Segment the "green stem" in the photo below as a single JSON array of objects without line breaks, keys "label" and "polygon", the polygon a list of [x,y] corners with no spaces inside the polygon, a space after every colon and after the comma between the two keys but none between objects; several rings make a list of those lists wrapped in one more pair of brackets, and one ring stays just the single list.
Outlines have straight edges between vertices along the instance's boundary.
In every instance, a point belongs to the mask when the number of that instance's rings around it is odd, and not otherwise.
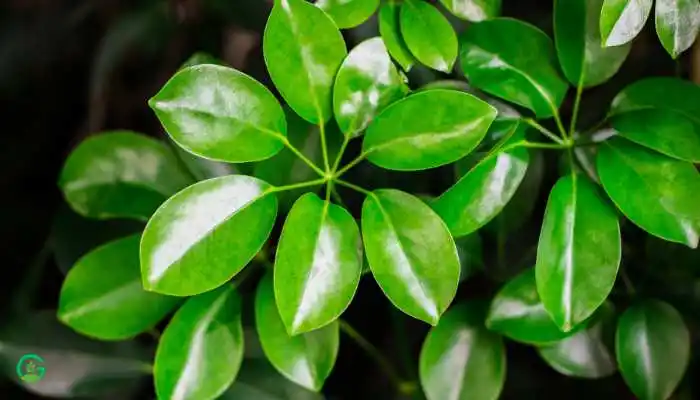
[{"label": "green stem", "polygon": [[349,170],[358,164],[366,158],[369,153],[370,152],[362,152],[359,156],[346,165],[333,175],[337,178],[341,176]]},{"label": "green stem", "polygon": [[367,196],[375,196],[372,192],[365,189],[361,187],[348,182],[343,180],[338,179],[335,182],[340,185],[345,186],[358,192],[366,195]]},{"label": "green stem", "polygon": [[308,187],[313,186],[321,185],[327,182],[327,179],[323,178],[324,179],[320,179],[309,181],[293,184],[275,187],[270,190],[270,192],[278,192],[291,190]]},{"label": "green stem", "polygon": [[554,118],[558,129],[562,137],[566,140],[568,139],[566,129],[565,129],[560,116],[558,110],[554,110]]},{"label": "green stem", "polygon": [[348,135],[344,135],[344,139],[339,151],[332,168],[331,171],[331,175],[334,175],[338,168],[343,156],[350,141],[350,136]]},{"label": "green stem", "polygon": [[555,134],[532,119],[530,118],[524,118],[523,121],[539,131],[545,136],[556,143],[563,145],[564,141],[559,137]]},{"label": "green stem", "polygon": [[323,157],[324,166],[326,173],[330,171],[329,164],[329,160],[328,151],[325,134],[325,125],[322,120],[321,122],[320,120],[318,127],[319,125],[319,130],[320,134]]},{"label": "green stem", "polygon": [[291,151],[301,160],[306,164],[320,176],[325,178],[325,173],[313,162],[305,156],[294,146],[290,143],[287,137],[280,135],[280,139],[285,146]]},{"label": "green stem", "polygon": [[580,81],[577,87],[576,95],[574,103],[572,118],[571,117],[569,132],[569,138],[573,138],[576,127],[579,111],[582,94],[583,86],[583,79],[584,75],[582,72]]},{"label": "green stem", "polygon": [[544,149],[561,150],[569,148],[570,147],[563,144],[541,143],[537,142],[521,141],[523,142],[519,142],[522,146],[527,148]]},{"label": "green stem", "polygon": [[347,207],[343,201],[342,198],[335,187],[334,185],[331,189],[331,195],[334,201],[345,208],[347,208]]}]

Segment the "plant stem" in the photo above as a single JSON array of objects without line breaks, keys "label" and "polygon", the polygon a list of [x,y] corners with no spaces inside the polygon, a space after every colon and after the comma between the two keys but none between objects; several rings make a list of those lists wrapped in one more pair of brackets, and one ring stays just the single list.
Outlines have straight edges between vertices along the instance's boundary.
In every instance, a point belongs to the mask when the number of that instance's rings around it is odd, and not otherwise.
[{"label": "plant stem", "polygon": [[280,135],[279,134],[279,138],[286,147],[320,176],[325,178],[325,173],[313,162],[305,156],[294,146],[290,143],[287,137]]},{"label": "plant stem", "polygon": [[335,202],[337,202],[337,203],[345,208],[347,208],[342,199],[342,198],[335,187],[334,185],[331,189],[331,195]]},{"label": "plant stem", "polygon": [[559,150],[566,149],[569,147],[563,144],[541,143],[537,142],[521,141],[523,142],[519,142],[523,147],[541,149],[548,149]]},{"label": "plant stem", "polygon": [[332,168],[331,171],[331,175],[334,175],[338,168],[346,149],[350,141],[350,136],[348,135],[344,135],[344,139],[339,151]]},{"label": "plant stem", "polygon": [[356,191],[366,195],[367,196],[375,196],[372,192],[365,189],[361,187],[348,182],[343,180],[338,179],[335,182],[340,185],[345,186]]},{"label": "plant stem", "polygon": [[337,178],[341,176],[356,165],[365,159],[369,153],[367,152],[362,152],[359,156],[346,165],[333,175]]},{"label": "plant stem", "polygon": [[554,110],[554,117],[557,127],[558,128],[561,135],[566,141],[567,139],[567,133],[566,129],[565,129],[560,116],[558,110]]},{"label": "plant stem", "polygon": [[563,145],[564,141],[559,137],[549,130],[530,118],[524,118],[523,121],[539,131],[545,136],[556,143]]},{"label": "plant stem", "polygon": [[278,192],[291,190],[308,187],[313,186],[321,185],[327,182],[327,179],[323,178],[324,179],[319,179],[293,184],[276,187],[272,188],[269,192]]},{"label": "plant stem", "polygon": [[318,123],[320,135],[322,151],[323,155],[324,168],[326,173],[330,171],[329,164],[329,160],[328,151],[325,134],[325,125],[322,120]]},{"label": "plant stem", "polygon": [[582,70],[580,81],[577,87],[572,116],[570,123],[569,133],[569,137],[572,139],[576,128],[582,94],[583,86],[583,80],[584,74]]}]

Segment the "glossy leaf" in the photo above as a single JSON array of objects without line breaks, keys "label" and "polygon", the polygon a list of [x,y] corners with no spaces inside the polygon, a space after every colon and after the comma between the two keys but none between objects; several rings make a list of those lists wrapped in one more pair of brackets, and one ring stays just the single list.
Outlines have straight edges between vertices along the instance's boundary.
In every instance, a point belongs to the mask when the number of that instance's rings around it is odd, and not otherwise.
[{"label": "glossy leaf", "polygon": [[682,317],[675,308],[666,303],[656,300],[646,300],[631,307],[620,317],[616,337],[616,351],[618,364],[623,377],[634,394],[642,400],[661,400],[669,398],[682,379],[689,362],[690,354],[690,335]]},{"label": "glossy leaf", "polygon": [[309,193],[299,198],[292,208],[285,222],[276,253],[274,272],[274,280],[276,304],[287,331],[290,335],[295,335],[322,327],[337,319],[350,303],[358,287],[363,263],[362,246],[359,229],[352,215],[342,207],[320,199],[314,194]]},{"label": "glossy leaf", "polygon": [[498,399],[504,384],[506,371],[505,347],[500,336],[487,330],[484,324],[487,309],[487,305],[477,301],[456,304],[443,316],[438,325],[431,329],[423,344],[420,355],[419,374],[422,387],[428,400]]},{"label": "glossy leaf", "polygon": [[211,54],[204,52],[195,52],[181,65],[181,69],[197,65],[205,64],[226,65],[224,62]]},{"label": "glossy leaf", "polygon": [[496,110],[488,104],[469,94],[452,90],[443,90],[438,89],[417,93],[395,103],[383,111],[368,127],[363,144],[363,149],[369,161],[384,168],[403,171],[433,168],[453,162],[463,157],[470,152],[480,143],[496,116]]},{"label": "glossy leaf", "polygon": [[567,332],[588,318],[603,303],[610,293],[615,283],[622,253],[620,230],[615,210],[599,196],[597,187],[582,176],[568,175],[558,180],[551,192],[548,200],[537,249],[536,278],[538,293],[545,308],[561,330]]},{"label": "glossy leaf", "polygon": [[653,0],[604,0],[600,16],[600,31],[603,45],[607,47],[623,45],[633,40],[641,31],[644,26],[652,8]]},{"label": "glossy leaf", "polygon": [[613,100],[609,115],[615,115],[625,112],[655,108],[661,108],[680,113],[700,124],[700,87],[692,82],[670,77],[653,77],[640,80],[624,88]]},{"label": "glossy leaf", "polygon": [[227,175],[238,174],[243,174],[243,169],[246,164],[234,164],[211,160],[199,157],[183,149],[173,142],[173,147],[177,156],[198,182],[199,181]]},{"label": "glossy leaf", "polygon": [[512,106],[502,101],[493,98],[472,87],[469,83],[461,80],[439,80],[430,82],[420,87],[413,93],[417,93],[423,91],[435,89],[445,89],[462,91],[470,94],[484,101],[498,110],[496,121],[506,121],[520,118],[521,114]]},{"label": "glossy leaf", "polygon": [[340,67],[334,86],[334,106],[335,118],[342,132],[346,135],[353,137],[360,135],[367,127],[376,115],[389,105],[405,96],[409,89],[393,63],[381,38],[375,37],[362,42],[353,49]]},{"label": "glossy leaf", "polygon": [[670,55],[675,59],[686,50],[691,47],[697,37],[700,26],[700,3],[695,0],[656,0],[655,5],[655,24],[657,34],[663,46]]},{"label": "glossy leaf", "polygon": [[249,359],[244,361],[241,369],[234,383],[218,400],[322,400],[323,396],[308,390],[288,380],[276,370],[265,360],[253,360]]},{"label": "glossy leaf", "polygon": [[333,322],[319,329],[294,336],[289,336],[276,306],[272,274],[267,274],[258,285],[255,301],[255,319],[258,333],[263,350],[267,358],[278,371],[288,379],[315,392],[319,392],[334,366],[338,351],[339,341],[339,326],[337,322]]},{"label": "glossy leaf", "polygon": [[241,320],[241,300],[233,285],[223,287],[189,299],[177,312],[164,331],[159,343],[155,359],[154,373],[155,387],[158,398],[169,399],[214,399],[224,392],[234,380],[241,366],[244,348]]},{"label": "glossy leaf", "polygon": [[700,193],[700,175],[692,164],[670,158],[620,138],[612,138],[600,146],[597,162],[597,168],[602,185],[608,195],[625,216],[638,226],[653,235],[674,242],[681,243],[693,248],[697,247],[700,230],[700,210],[697,206],[697,193]]},{"label": "glossy leaf", "polygon": [[648,109],[624,113],[613,118],[612,124],[616,131],[623,137],[638,144],[657,151],[668,156],[682,160],[696,163],[700,162],[700,122],[696,122],[677,112],[664,109]]},{"label": "glossy leaf", "polygon": [[585,324],[578,325],[572,332],[562,332],[548,314],[538,296],[534,268],[530,268],[513,278],[502,287],[492,301],[486,323],[488,328],[517,341],[531,344],[542,345],[554,343],[572,335],[576,331],[585,326]]},{"label": "glossy leaf", "polygon": [[82,334],[104,340],[118,340],[132,337],[151,328],[169,313],[180,302],[179,298],[161,295],[145,291],[142,287],[139,258],[139,247],[140,235],[133,235],[128,237],[110,242],[92,251],[80,259],[68,274],[61,289],[58,310],[58,318],[64,323]]},{"label": "glossy leaf", "polygon": [[540,118],[552,117],[561,104],[567,91],[567,84],[559,74],[554,46],[549,37],[537,28],[524,22],[506,18],[498,18],[493,20],[485,21],[471,25],[465,32],[461,38],[460,63],[464,73],[472,85],[490,94],[530,109]]},{"label": "glossy leaf", "polygon": [[400,30],[400,12],[401,4],[392,2],[384,2],[380,7],[378,16],[379,20],[379,31],[389,53],[394,60],[401,66],[403,70],[408,72],[413,66],[416,61],[414,57],[410,52],[404,40]]},{"label": "glossy leaf", "polygon": [[501,0],[440,0],[443,5],[454,15],[462,19],[474,22],[479,22],[483,20],[495,18],[500,14],[501,8]]},{"label": "glossy leaf", "polygon": [[558,57],[565,76],[573,86],[591,87],[603,83],[612,77],[619,69],[629,53],[631,44],[613,47],[604,47],[600,34],[599,21],[604,0],[556,0],[554,8],[554,35]]},{"label": "glossy leaf", "polygon": [[277,210],[277,201],[270,185],[256,178],[238,175],[233,175],[203,181],[189,187],[169,199],[153,216],[146,227],[141,242],[141,267],[144,287],[148,290],[170,295],[185,296],[197,294],[216,288],[232,278],[257,254],[269,236],[275,221]]},{"label": "glossy leaf", "polygon": [[315,4],[329,15],[338,27],[342,29],[355,27],[365,22],[372,16],[379,6],[379,0],[317,0]]},{"label": "glossy leaf", "polygon": [[163,201],[176,192],[192,182],[186,170],[182,169],[172,152],[162,143],[143,135],[128,131],[112,131],[90,137],[79,144],[72,152],[66,161],[60,174],[59,185],[67,201],[76,212],[86,217],[102,219],[113,218],[128,218],[147,220]]},{"label": "glossy leaf", "polygon": [[615,373],[617,369],[614,355],[611,351],[616,320],[615,311],[611,303],[607,302],[599,309],[598,314],[588,328],[580,331],[572,336],[556,343],[538,348],[538,352],[548,365],[563,375],[580,378],[597,379],[609,376]]},{"label": "glossy leaf", "polygon": [[526,147],[512,147],[524,139],[525,126],[513,121],[509,127],[511,137],[502,146],[501,150],[493,152],[485,157],[460,178],[458,182],[450,188],[431,204],[432,208],[436,211],[445,222],[453,236],[458,237],[467,235],[477,230],[493,219],[511,199],[526,174],[530,159]]},{"label": "glossy leaf", "polygon": [[456,35],[448,20],[433,5],[421,0],[404,0],[401,6],[400,15],[400,31],[408,49],[416,59],[430,68],[446,73],[451,70],[456,60],[458,51],[458,44]]},{"label": "glossy leaf", "polygon": [[390,301],[398,308],[409,315],[433,325],[437,324],[441,315],[448,307],[455,295],[459,279],[460,267],[458,255],[454,242],[447,228],[437,215],[427,205],[417,198],[403,192],[391,189],[376,190],[365,199],[362,210],[361,226],[366,254],[373,276]]},{"label": "glossy leaf", "polygon": [[272,93],[264,86],[249,76],[234,69],[217,65],[206,64],[193,66],[178,71],[149,102],[149,106],[153,109],[167,133],[179,146],[198,156],[212,160],[238,163],[262,160],[271,157],[282,149],[286,133],[286,122],[282,108]]},{"label": "glossy leaf", "polygon": [[266,66],[273,82],[291,108],[304,119],[312,123],[326,122],[332,117],[332,88],[335,76],[347,53],[344,40],[333,20],[322,10],[304,0],[276,0],[266,26],[263,39],[263,48]]}]

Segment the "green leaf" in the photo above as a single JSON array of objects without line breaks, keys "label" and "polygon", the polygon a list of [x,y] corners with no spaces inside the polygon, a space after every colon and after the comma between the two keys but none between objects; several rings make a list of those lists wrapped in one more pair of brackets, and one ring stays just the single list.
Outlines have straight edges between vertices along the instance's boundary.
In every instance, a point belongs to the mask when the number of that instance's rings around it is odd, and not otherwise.
[{"label": "green leaf", "polygon": [[456,248],[457,248],[460,265],[460,282],[464,281],[478,272],[483,269],[484,265],[482,250],[482,240],[478,232],[474,232],[473,234],[465,236],[455,240]]},{"label": "green leaf", "polygon": [[600,16],[600,30],[603,46],[607,47],[623,45],[631,41],[641,32],[649,16],[653,4],[653,0],[604,0]]},{"label": "green leaf", "polygon": [[218,287],[233,277],[257,254],[269,236],[275,221],[278,203],[270,185],[258,179],[246,176],[232,175],[203,181],[189,187],[173,196],[156,212],[147,225],[141,241],[141,267],[144,287],[148,290],[165,294],[181,296],[195,295]]},{"label": "green leaf", "polygon": [[223,393],[233,382],[240,368],[243,357],[244,346],[241,319],[241,301],[234,286],[229,285],[189,299],[177,312],[164,331],[159,343],[155,358],[154,377],[156,392],[159,399],[214,399]]},{"label": "green leaf", "polygon": [[341,66],[334,84],[334,105],[335,117],[339,127],[344,134],[353,137],[359,136],[367,127],[377,114],[389,105],[405,96],[409,90],[393,63],[381,38],[375,37],[362,42],[352,50]]},{"label": "green leaf", "polygon": [[304,119],[314,124],[327,122],[332,117],[332,87],[337,72],[347,53],[344,40],[333,20],[319,8],[303,0],[275,0],[275,4],[268,20],[263,37],[263,50],[268,71],[272,80],[282,96],[293,110]]},{"label": "green leaf", "polygon": [[371,162],[383,168],[406,171],[428,169],[451,163],[467,155],[480,143],[496,116],[496,110],[488,104],[469,94],[453,90],[435,89],[414,94],[393,104],[384,110],[368,127],[363,144],[363,151]]},{"label": "green leaf", "polygon": [[386,2],[381,5],[378,16],[379,20],[379,31],[389,53],[394,60],[401,66],[404,71],[408,72],[412,68],[416,61],[414,57],[410,52],[406,44],[400,31],[400,14],[401,4],[392,2]]},{"label": "green leaf", "polygon": [[573,174],[559,179],[552,190],[548,200],[537,250],[536,275],[538,294],[546,310],[561,330],[567,332],[588,318],[603,303],[610,293],[614,285],[621,259],[622,249],[619,224],[615,210],[599,196],[596,185],[588,181],[584,177]]},{"label": "green leaf", "polygon": [[580,324],[573,330],[569,332],[562,332],[553,321],[545,309],[537,293],[535,273],[535,268],[529,268],[505,284],[496,295],[491,304],[486,323],[487,327],[516,341],[538,345],[544,345],[556,342],[573,335],[578,330],[584,328],[586,324]]},{"label": "green leaf", "polygon": [[700,163],[700,122],[696,122],[677,112],[664,109],[649,109],[629,112],[615,116],[611,121],[614,128],[622,137],[641,145],[659,152],[673,158],[696,163]]},{"label": "green leaf", "polygon": [[110,242],[92,251],[80,259],[68,274],[61,289],[58,310],[58,318],[64,323],[82,334],[104,340],[118,340],[130,338],[151,328],[180,303],[180,299],[148,292],[142,288],[139,258],[139,247],[140,235],[133,235],[128,237]]},{"label": "green leaf", "polygon": [[433,5],[421,0],[404,0],[400,10],[400,31],[407,47],[416,59],[430,68],[446,73],[451,70],[456,60],[458,51],[458,44],[456,35],[448,20]]},{"label": "green leaf", "polygon": [[502,146],[500,150],[493,151],[474,166],[456,183],[431,204],[432,208],[436,211],[445,222],[453,236],[458,237],[467,235],[477,230],[493,219],[511,199],[524,177],[530,160],[527,148],[514,146],[524,140],[525,125],[517,122],[509,122],[510,137]]},{"label": "green leaf", "polygon": [[309,193],[299,198],[292,208],[285,222],[277,250],[274,269],[275,296],[280,315],[288,333],[294,335],[322,327],[337,319],[348,306],[352,300],[358,287],[363,263],[362,246],[359,229],[352,215],[342,207],[320,199],[315,194]]},{"label": "green leaf", "polygon": [[677,78],[665,77],[653,77],[638,81],[626,87],[614,99],[609,112],[610,116],[630,111],[654,108],[661,108],[678,112],[700,124],[700,87],[695,83]]},{"label": "green leaf", "polygon": [[612,138],[600,146],[597,162],[598,173],[603,187],[608,195],[625,216],[638,226],[651,234],[666,240],[684,244],[692,248],[697,247],[700,233],[700,210],[697,206],[697,195],[700,191],[700,175],[692,164],[667,157],[620,138]]},{"label": "green leaf", "polygon": [[496,18],[500,13],[501,9],[501,0],[440,0],[443,5],[454,15],[462,19],[474,22],[479,22],[488,19]]},{"label": "green leaf", "polygon": [[[173,142],[175,144],[173,147],[177,156],[191,173],[197,181],[199,181],[222,176],[236,174],[244,174],[243,170],[246,164],[234,164],[210,160],[194,155],[178,146]],[[279,154],[287,149],[284,148]]]},{"label": "green leaf", "polygon": [[308,390],[288,380],[276,370],[265,359],[255,360],[249,360],[244,361],[241,369],[234,383],[218,400],[322,400],[323,396]]},{"label": "green leaf", "polygon": [[258,285],[255,301],[255,319],[258,333],[263,350],[267,358],[278,371],[288,379],[304,387],[316,392],[320,391],[326,379],[331,373],[337,356],[339,345],[339,326],[336,320],[322,328],[309,332],[293,336],[289,336],[276,306],[272,274],[267,274]]},{"label": "green leaf", "polygon": [[435,89],[445,89],[461,91],[468,93],[484,101],[495,108],[496,108],[498,114],[495,121],[504,121],[518,119],[522,116],[517,110],[507,103],[495,99],[483,93],[469,85],[467,82],[459,80],[449,80],[439,80],[430,82],[417,89],[414,93]]},{"label": "green leaf", "polygon": [[420,355],[419,374],[422,387],[428,400],[493,399],[498,399],[505,381],[506,367],[505,349],[500,336],[487,330],[484,324],[487,309],[487,305],[476,300],[455,305],[443,316],[438,325],[431,329],[423,344]]},{"label": "green leaf", "polygon": [[315,4],[329,15],[338,27],[342,29],[351,28],[360,25],[369,19],[377,9],[379,5],[379,0],[317,0]]},{"label": "green leaf", "polygon": [[130,218],[146,221],[164,200],[192,182],[186,170],[180,167],[174,155],[163,143],[143,135],[128,131],[112,131],[90,137],[79,144],[71,153],[63,166],[58,183],[68,203],[79,214],[89,218],[105,219],[112,218]]},{"label": "green leaf", "polygon": [[558,57],[565,76],[573,86],[590,87],[603,83],[612,77],[619,69],[629,53],[631,44],[613,47],[604,47],[600,34],[599,21],[604,0],[556,0],[554,8],[554,36]]},{"label": "green leaf", "polygon": [[196,155],[211,160],[238,163],[262,160],[273,156],[283,148],[286,132],[286,123],[283,111],[279,103],[272,93],[263,85],[244,73],[224,66],[206,64],[193,66],[178,71],[149,102],[149,106],[153,109],[167,133],[179,146]]},{"label": "green leaf", "polygon": [[397,190],[384,189],[375,191],[365,199],[362,210],[361,224],[366,254],[373,276],[390,301],[399,309],[409,315],[433,325],[437,324],[441,315],[447,308],[455,296],[459,280],[460,266],[456,246],[447,228],[436,213],[418,198]]},{"label": "green leaf", "polygon": [[661,400],[669,398],[681,380],[689,363],[690,353],[690,335],[681,315],[669,304],[656,300],[646,300],[632,306],[620,317],[616,335],[616,351],[619,368],[626,383],[640,400]]},{"label": "green leaf", "polygon": [[580,331],[572,336],[556,343],[538,348],[538,352],[547,364],[563,375],[580,378],[597,379],[609,376],[616,372],[617,368],[614,356],[610,350],[608,341],[611,345],[613,341],[616,316],[614,308],[610,302],[606,302],[600,308],[595,318],[595,322],[591,322],[588,328]]},{"label": "green leaf", "polygon": [[655,3],[655,22],[657,34],[663,46],[672,58],[676,59],[679,55],[692,46],[697,36],[700,25],[700,3],[696,0],[657,0]]},{"label": "green leaf", "polygon": [[195,52],[181,65],[181,69],[197,65],[205,64],[226,65],[226,63],[211,54],[204,52]]}]

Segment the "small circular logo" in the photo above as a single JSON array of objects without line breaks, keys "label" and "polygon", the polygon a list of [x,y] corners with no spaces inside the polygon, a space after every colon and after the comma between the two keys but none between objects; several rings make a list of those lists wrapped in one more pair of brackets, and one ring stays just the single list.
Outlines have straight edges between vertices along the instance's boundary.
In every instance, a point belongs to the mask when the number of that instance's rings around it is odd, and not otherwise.
[{"label": "small circular logo", "polygon": [[23,381],[29,383],[39,382],[45,375],[45,369],[43,366],[44,360],[39,356],[35,354],[26,354],[21,357],[16,366],[16,371],[19,378]]}]

